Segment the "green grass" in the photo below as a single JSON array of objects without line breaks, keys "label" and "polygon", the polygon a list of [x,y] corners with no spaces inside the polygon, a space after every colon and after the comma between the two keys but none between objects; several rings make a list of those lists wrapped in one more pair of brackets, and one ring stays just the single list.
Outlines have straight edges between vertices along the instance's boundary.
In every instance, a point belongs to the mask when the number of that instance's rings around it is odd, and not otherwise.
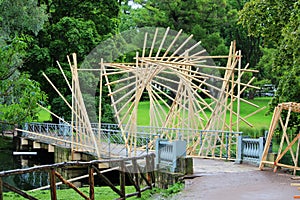
[{"label": "green grass", "polygon": [[[129,200],[134,199],[144,200],[149,199],[156,199],[151,196],[154,194],[158,195],[162,197],[171,197],[169,196],[180,192],[183,188],[184,184],[182,183],[177,183],[167,189],[164,189],[154,188],[151,190],[147,190],[143,192],[142,193],[142,197],[138,198],[135,196],[128,198]],[[111,188],[107,186],[102,186],[104,187],[95,187],[95,199],[108,200],[119,198],[119,197]],[[64,189],[62,190],[57,190],[57,199],[62,200],[69,199],[67,200],[83,199],[81,196],[72,189]],[[50,191],[48,190],[39,190],[41,191],[28,192],[28,194],[38,199],[42,199],[44,200],[51,199],[50,196]],[[17,194],[12,192],[5,192],[3,196],[5,200],[23,200],[26,199]],[[126,194],[135,192],[135,190],[134,186],[126,186]],[[81,191],[88,196],[89,196],[89,188],[87,187],[83,187],[79,189]]]},{"label": "green grass", "polygon": [[[247,117],[247,121],[253,125],[253,128],[249,127],[246,123],[242,122],[241,122],[240,126],[240,130],[248,135],[256,137],[258,137],[262,135],[264,130],[268,130],[269,125],[272,117],[272,112],[270,115],[266,116],[267,108],[266,109],[248,118]],[[149,113],[150,107],[150,103],[149,101],[139,102],[138,113],[138,125],[143,126],[149,126],[150,118]],[[244,102],[240,102],[240,115],[244,117],[258,109]],[[259,106],[260,107],[268,106],[268,102],[272,99],[268,97],[262,97],[260,98],[256,98],[253,100],[248,100],[251,102]],[[43,110],[41,110],[38,115],[38,122],[48,121],[52,119],[50,115],[47,111]],[[211,115],[211,111],[206,111],[206,113],[209,117]],[[227,121],[229,121],[229,112],[227,115]],[[234,102],[234,107],[235,109],[237,104],[238,103]],[[166,111],[167,109],[163,104],[162,106]],[[233,118],[234,122],[236,120],[234,116]],[[208,102],[211,100],[205,100]]]},{"label": "green grass", "polygon": [[[256,132],[260,132],[259,134],[263,132],[263,130],[268,130],[272,117],[272,112],[270,115],[266,115],[266,113],[268,109],[268,104],[271,99],[272,98],[267,97],[263,97],[261,98],[256,98],[252,100],[249,100],[250,102],[255,104],[259,106],[259,108],[266,106],[266,109],[265,109],[246,119],[249,123],[253,125],[253,127],[252,128],[244,122],[240,122],[240,130],[244,132],[249,132],[250,135],[256,134]],[[149,125],[150,118],[149,115],[150,102],[146,101],[147,102],[140,102],[138,109],[138,125],[142,125],[146,126]],[[240,114],[243,118],[244,117],[257,110],[258,109],[244,102],[240,102]],[[209,116],[211,115],[211,111],[205,111],[205,113]],[[234,108],[238,107],[236,102],[234,102],[234,103]],[[229,121],[229,111],[227,114],[227,121]],[[235,119],[237,118],[233,117],[233,121],[237,120]]]}]

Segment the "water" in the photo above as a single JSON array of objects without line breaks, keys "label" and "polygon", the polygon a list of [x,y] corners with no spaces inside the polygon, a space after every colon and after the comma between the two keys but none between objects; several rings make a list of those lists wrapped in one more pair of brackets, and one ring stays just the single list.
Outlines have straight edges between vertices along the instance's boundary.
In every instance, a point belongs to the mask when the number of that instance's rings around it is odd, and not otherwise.
[{"label": "water", "polygon": [[[14,143],[12,138],[6,137],[0,137],[0,171],[15,169],[26,168],[41,164],[49,164],[54,159],[50,157],[40,156],[38,155],[44,153],[39,150],[37,156],[13,156],[14,147]],[[23,190],[28,190],[43,186],[49,184],[48,175],[46,172],[33,172],[31,173],[11,176],[3,178],[3,181],[11,185]]]}]

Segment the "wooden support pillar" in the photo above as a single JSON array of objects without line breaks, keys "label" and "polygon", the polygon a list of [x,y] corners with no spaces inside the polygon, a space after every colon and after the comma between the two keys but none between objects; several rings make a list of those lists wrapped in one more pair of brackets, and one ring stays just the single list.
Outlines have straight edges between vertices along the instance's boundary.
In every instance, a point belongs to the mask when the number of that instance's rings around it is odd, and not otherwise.
[{"label": "wooden support pillar", "polygon": [[56,189],[56,182],[55,169],[51,169],[49,173],[50,181],[50,186],[51,200],[57,200]]},{"label": "wooden support pillar", "polygon": [[126,185],[125,180],[125,163],[126,162],[122,161],[120,163],[120,190],[122,194],[121,198],[125,199],[126,198],[125,194],[126,196],[125,187],[125,183]]},{"label": "wooden support pillar", "polygon": [[89,195],[90,199],[93,200],[95,199],[94,188],[94,171],[93,167],[90,166],[89,169],[89,191],[90,189]]}]

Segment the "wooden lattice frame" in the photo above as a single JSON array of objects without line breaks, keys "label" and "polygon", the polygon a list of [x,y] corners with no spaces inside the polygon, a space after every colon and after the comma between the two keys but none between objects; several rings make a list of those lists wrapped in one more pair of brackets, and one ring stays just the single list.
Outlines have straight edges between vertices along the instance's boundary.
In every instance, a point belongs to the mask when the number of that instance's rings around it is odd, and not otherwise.
[{"label": "wooden lattice frame", "polygon": [[[187,153],[191,155],[205,157],[209,156],[216,157],[215,149],[225,150],[225,134],[216,135],[215,133],[207,132],[203,132],[203,138],[199,139],[199,132],[197,131],[190,135],[185,135],[179,134],[179,131],[170,131],[166,132],[164,128],[175,129],[204,130],[239,131],[240,122],[244,122],[251,127],[254,127],[251,123],[247,121],[247,118],[264,109],[240,97],[247,88],[260,89],[250,84],[255,80],[254,76],[248,83],[242,83],[242,76],[247,72],[257,73],[257,70],[248,69],[248,64],[242,69],[241,60],[242,58],[241,51],[236,51],[235,42],[231,43],[229,55],[217,56],[209,56],[202,50],[194,54],[190,55],[191,48],[178,55],[174,53],[169,57],[166,52],[162,55],[159,53],[164,43],[164,39],[168,36],[168,28],[164,34],[164,38],[160,43],[157,55],[152,55],[154,45],[151,45],[150,53],[147,56],[146,44],[149,43],[155,44],[156,35],[158,31],[156,30],[152,41],[148,41],[149,36],[145,33],[143,50],[140,57],[138,51],[135,57],[136,63],[105,63],[101,62],[101,70],[109,90],[109,95],[111,99],[117,121],[122,132],[125,141],[125,145],[129,153],[136,150],[137,117],[137,112],[140,99],[144,91],[147,91],[150,99],[150,126],[157,127],[161,127],[161,137],[165,137],[171,140],[180,138],[190,141]],[[176,96],[172,99],[162,90],[156,88],[154,83],[158,83],[153,79],[158,78],[170,81],[159,75],[167,69],[179,77],[178,86],[176,90]],[[211,65],[202,66],[198,63],[206,59],[221,59],[219,58],[227,59],[227,63],[226,67],[219,67]],[[209,74],[199,73],[194,69],[199,67],[218,70],[224,70],[224,77],[217,77]],[[240,102],[242,101],[259,109],[246,116],[240,116]],[[173,101],[171,107],[164,103],[168,110],[165,114],[161,104],[162,99],[157,95],[157,91]],[[128,88],[132,88],[126,93],[131,96],[125,101],[120,101],[114,97]],[[203,85],[214,89],[220,92],[219,98],[216,98],[203,88]],[[117,74],[128,74],[131,73],[131,77],[128,75],[116,81],[109,81],[109,76]],[[224,82],[221,87],[216,87],[205,81],[210,78]],[[232,140],[232,134],[228,139],[227,149],[230,160],[231,145],[236,145],[237,140]],[[206,103],[204,99],[196,93],[200,90],[212,99],[212,103]],[[130,79],[136,79],[130,84],[125,84],[117,89],[113,90],[113,87]],[[180,49],[192,37],[188,37],[182,44],[178,45]],[[204,109],[209,109],[212,113],[210,117],[206,115]],[[160,82],[162,88],[172,89]],[[229,113],[230,120],[226,122],[226,116]],[[127,107],[126,113],[122,115],[121,112]],[[235,109],[233,101],[237,101],[237,106]],[[181,33],[179,31],[179,35],[174,38],[175,41]],[[170,45],[164,49],[171,49]],[[193,48],[201,43],[194,44]]]},{"label": "wooden lattice frame", "polygon": [[[246,119],[263,109],[241,97],[247,88],[260,89],[251,84],[256,77],[252,77],[246,84],[242,82],[243,75],[248,72],[255,73],[259,71],[248,69],[248,65],[242,68],[242,52],[236,50],[235,42],[231,43],[228,55],[210,56],[202,49],[197,52],[190,53],[201,45],[199,41],[183,51],[185,53],[178,53],[191,40],[192,36],[187,37],[174,45],[181,36],[180,30],[169,45],[164,47],[164,42],[168,39],[169,29],[168,27],[163,34],[163,38],[157,46],[157,33],[162,29],[156,29],[151,41],[147,31],[144,37],[144,44],[141,55],[136,52],[135,63],[104,63],[102,58],[98,69],[89,69],[77,68],[76,54],[73,54],[73,63],[68,59],[72,75],[72,84],[69,83],[59,63],[57,63],[72,94],[72,106],[64,97],[45,74],[44,75],[49,82],[72,111],[72,120],[71,125],[45,107],[41,107],[71,126],[74,131],[72,150],[83,151],[92,151],[100,157],[102,151],[100,138],[95,138],[81,93],[78,77],[78,70],[99,72],[100,81],[99,124],[99,135],[100,137],[101,117],[102,91],[105,81],[111,98],[112,106],[127,149],[130,157],[132,151],[136,156],[138,127],[137,120],[137,112],[142,93],[147,90],[150,100],[150,126],[156,128],[150,129],[150,133],[161,132],[160,137],[165,137],[171,140],[180,138],[189,141],[187,153],[194,156],[222,158],[222,151],[227,151],[227,159],[231,159],[231,145],[236,145],[237,141],[232,139],[232,134],[227,138],[223,131],[239,131],[240,121],[252,127],[253,125]],[[240,116],[240,105],[241,101],[259,109],[245,116]],[[200,64],[208,59],[227,59],[227,65],[223,67]],[[220,77],[195,70],[199,68],[224,71],[224,76]],[[110,81],[110,75],[121,74],[127,75],[118,80]],[[218,99],[202,86],[210,88],[220,93]],[[200,91],[212,99],[211,103],[207,103],[198,93]],[[177,82],[166,76],[162,76],[161,73],[176,75],[178,78]],[[129,99],[121,102],[116,98],[117,94],[122,97],[129,94]],[[160,88],[166,88],[176,94],[173,98]],[[209,79],[223,82],[220,87],[210,83]],[[170,106],[159,96],[163,95],[173,102]],[[172,88],[162,82],[176,82],[176,87]],[[115,86],[125,82],[130,79],[134,81],[114,89]],[[190,130],[189,134],[182,135],[179,130]],[[218,135],[208,132],[212,130],[222,131]],[[208,109],[212,113],[209,117],[204,110]],[[151,43],[150,51],[147,50],[145,45]],[[199,130],[204,130],[200,139]],[[176,46],[174,52],[169,51]],[[79,124],[84,129],[78,129]],[[229,120],[225,119],[229,113]],[[153,141],[148,146],[152,147]],[[232,150],[237,151],[237,146]],[[164,80],[158,83],[158,79]],[[225,145],[225,137],[228,143]],[[236,100],[236,107],[233,105]]]},{"label": "wooden lattice frame", "polygon": [[[300,142],[299,137],[300,139],[300,132],[290,141],[287,131],[290,118],[292,112],[300,113],[300,103],[289,102],[287,103],[282,103],[277,106],[274,111],[271,123],[269,129],[269,133],[266,142],[261,162],[259,167],[262,171],[266,163],[274,167],[274,172],[276,172],[278,166],[293,169],[295,175],[297,170],[300,170],[300,167],[298,167],[299,152]],[[280,144],[277,155],[275,161],[268,161],[267,158],[271,143],[277,126],[280,126],[282,129],[282,135]],[[290,152],[292,159],[294,165],[289,165],[281,163],[280,162],[283,157],[287,152]],[[282,114],[283,109],[288,111],[285,121],[283,121]],[[292,149],[294,145],[297,145],[296,152]],[[284,148],[285,143],[287,146]]]}]

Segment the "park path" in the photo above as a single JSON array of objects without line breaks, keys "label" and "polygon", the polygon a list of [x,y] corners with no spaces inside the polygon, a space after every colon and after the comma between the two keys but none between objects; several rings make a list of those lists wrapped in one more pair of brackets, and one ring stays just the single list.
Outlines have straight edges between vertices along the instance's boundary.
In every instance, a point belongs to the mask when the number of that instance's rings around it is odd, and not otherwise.
[{"label": "park path", "polygon": [[297,187],[292,187],[290,184],[297,181],[291,179],[292,175],[282,172],[283,171],[275,173],[270,169],[266,168],[264,171],[260,171],[257,167],[244,164],[236,164],[233,162],[219,160],[199,159],[194,159],[194,175],[199,176],[193,179],[189,179],[185,180],[185,189],[171,199],[206,200],[288,200],[293,199],[294,195],[300,195],[300,191],[297,190]]}]

